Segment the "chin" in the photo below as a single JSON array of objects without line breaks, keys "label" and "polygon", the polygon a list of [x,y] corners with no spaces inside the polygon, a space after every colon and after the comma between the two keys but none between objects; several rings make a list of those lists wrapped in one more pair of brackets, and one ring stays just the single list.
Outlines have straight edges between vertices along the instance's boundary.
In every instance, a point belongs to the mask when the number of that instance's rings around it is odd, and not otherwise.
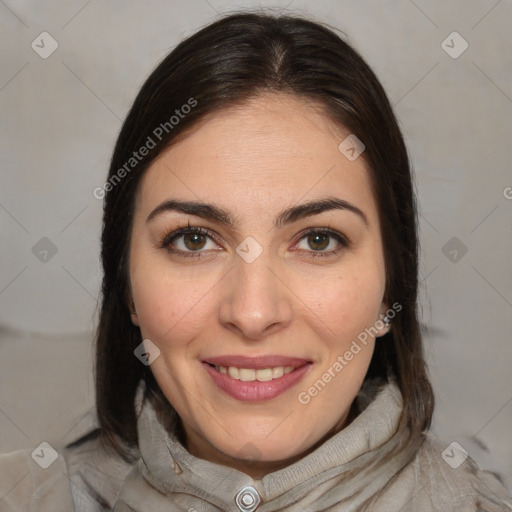
[{"label": "chin", "polygon": [[258,461],[265,462],[271,462],[288,461],[289,459],[298,458],[311,447],[312,443],[308,443],[303,439],[296,439],[288,433],[273,436],[272,433],[265,438],[260,434],[248,432],[236,440],[230,439],[228,443],[225,435],[221,437],[223,442],[215,444],[214,440],[209,440],[211,444],[224,454],[232,458],[237,459],[243,462],[254,463]]}]

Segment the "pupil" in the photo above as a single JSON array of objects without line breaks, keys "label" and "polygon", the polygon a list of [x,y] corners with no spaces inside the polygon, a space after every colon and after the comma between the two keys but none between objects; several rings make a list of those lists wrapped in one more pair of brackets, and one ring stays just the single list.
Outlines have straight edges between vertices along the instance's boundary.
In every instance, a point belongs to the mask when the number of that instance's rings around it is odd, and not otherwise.
[{"label": "pupil", "polygon": [[311,248],[317,250],[325,249],[328,245],[328,235],[324,234],[313,234],[308,236],[308,242]]},{"label": "pupil", "polygon": [[204,244],[205,240],[205,236],[204,235],[195,233],[196,234],[191,234],[185,235],[185,244],[188,249],[193,250],[201,249]]}]

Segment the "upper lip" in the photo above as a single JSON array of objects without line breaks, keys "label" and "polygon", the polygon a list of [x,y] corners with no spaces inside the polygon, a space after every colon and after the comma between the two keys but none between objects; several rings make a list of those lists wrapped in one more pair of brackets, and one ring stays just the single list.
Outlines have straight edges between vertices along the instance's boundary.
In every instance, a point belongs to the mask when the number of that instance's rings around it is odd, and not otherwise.
[{"label": "upper lip", "polygon": [[297,368],[312,361],[303,358],[291,357],[280,355],[274,355],[250,357],[239,355],[227,355],[223,356],[209,357],[201,361],[212,364],[216,366],[233,367],[252,369],[261,369],[275,367],[282,367],[291,366]]}]

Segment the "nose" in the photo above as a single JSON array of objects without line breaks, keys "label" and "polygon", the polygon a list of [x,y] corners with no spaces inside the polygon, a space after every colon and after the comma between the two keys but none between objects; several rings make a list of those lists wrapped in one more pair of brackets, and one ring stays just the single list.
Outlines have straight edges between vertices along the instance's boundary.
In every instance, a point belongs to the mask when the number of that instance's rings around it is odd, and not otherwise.
[{"label": "nose", "polygon": [[224,327],[247,339],[259,340],[286,327],[290,324],[293,314],[290,289],[286,285],[285,280],[279,274],[278,265],[272,265],[268,258],[263,255],[251,263],[248,263],[241,258],[235,258],[235,268],[228,275],[224,282],[224,288],[219,313],[220,321]]}]

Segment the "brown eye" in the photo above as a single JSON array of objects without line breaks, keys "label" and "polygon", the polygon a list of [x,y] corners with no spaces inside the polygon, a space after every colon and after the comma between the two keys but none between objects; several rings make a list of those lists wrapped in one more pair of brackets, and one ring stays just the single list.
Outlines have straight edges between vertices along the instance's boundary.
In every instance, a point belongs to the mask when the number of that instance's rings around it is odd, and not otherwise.
[{"label": "brown eye", "polygon": [[159,247],[167,250],[171,253],[181,256],[188,257],[198,257],[202,256],[204,252],[211,250],[216,250],[220,249],[219,245],[215,243],[215,235],[208,230],[198,227],[192,227],[188,227],[179,229],[164,236],[160,242]]},{"label": "brown eye", "polygon": [[199,250],[203,248],[206,243],[207,238],[204,234],[198,233],[191,233],[182,235],[184,244],[186,248],[192,251]]},{"label": "brown eye", "polygon": [[296,248],[312,257],[331,256],[337,254],[340,249],[348,248],[350,245],[347,239],[341,234],[333,230],[326,228],[320,229],[311,229],[305,233],[303,235],[296,246]]},{"label": "brown eye", "polygon": [[329,245],[330,239],[330,235],[322,233],[314,233],[308,235],[307,239],[309,247],[314,250],[324,250]]}]

